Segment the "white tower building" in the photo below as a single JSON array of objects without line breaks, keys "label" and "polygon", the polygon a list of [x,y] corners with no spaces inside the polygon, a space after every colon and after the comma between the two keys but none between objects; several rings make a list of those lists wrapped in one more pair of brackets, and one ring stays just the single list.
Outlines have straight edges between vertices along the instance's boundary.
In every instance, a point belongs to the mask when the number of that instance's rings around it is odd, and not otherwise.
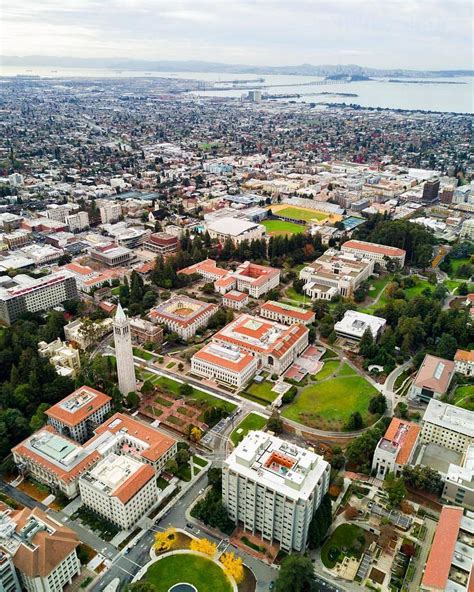
[{"label": "white tower building", "polygon": [[119,302],[114,320],[114,337],[117,367],[119,390],[125,397],[128,393],[136,391],[136,381],[130,330],[130,323]]}]

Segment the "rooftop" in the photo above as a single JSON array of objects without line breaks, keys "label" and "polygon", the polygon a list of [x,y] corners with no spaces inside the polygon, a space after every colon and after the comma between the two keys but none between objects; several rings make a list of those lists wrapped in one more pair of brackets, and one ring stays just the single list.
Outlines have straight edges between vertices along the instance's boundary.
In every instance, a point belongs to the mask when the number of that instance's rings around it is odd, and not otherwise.
[{"label": "rooftop", "polygon": [[453,361],[448,360],[427,354],[424,359],[419,369],[414,381],[414,385],[421,388],[427,388],[432,390],[435,392],[443,394],[447,391],[450,383],[455,371],[455,365]]},{"label": "rooftop", "polygon": [[263,226],[257,223],[250,222],[246,220],[229,217],[223,217],[208,224],[208,229],[217,233],[232,236],[238,236],[258,228],[262,228],[264,230]]},{"label": "rooftop", "polygon": [[474,439],[474,412],[433,399],[431,399],[423,417],[423,422],[428,422],[439,426],[465,435]]},{"label": "rooftop", "polygon": [[199,317],[203,314],[211,310],[217,311],[217,306],[213,304],[203,302],[184,295],[175,295],[168,300],[152,309],[149,315],[159,321],[173,321],[183,326],[191,324]]},{"label": "rooftop", "polygon": [[403,256],[407,253],[405,250],[395,247],[372,243],[364,241],[354,240],[349,240],[342,244],[341,249],[348,248],[361,250],[373,253],[380,254],[390,257],[398,257]]},{"label": "rooftop", "polygon": [[45,413],[49,417],[59,420],[60,422],[70,426],[74,426],[84,421],[111,400],[109,396],[91,387],[83,386],[76,390],[63,400],[49,408]]},{"label": "rooftop", "polygon": [[401,465],[405,464],[409,461],[417,441],[418,436],[421,430],[419,426],[413,423],[404,421],[397,418],[393,418],[384,436],[381,440],[379,444],[384,450],[391,451],[396,455],[396,462]]},{"label": "rooftop", "polygon": [[268,301],[261,305],[260,310],[267,310],[282,314],[294,318],[296,322],[300,321],[305,322],[310,322],[314,318],[315,314],[313,311],[297,307],[281,302],[272,301]]},{"label": "rooftop", "polygon": [[215,343],[210,343],[194,354],[193,358],[211,363],[229,370],[231,371],[240,372],[249,365],[253,363],[253,356],[239,349],[238,347],[230,345],[219,345]]},{"label": "rooftop", "polygon": [[335,324],[335,330],[350,334],[358,337],[362,337],[367,329],[369,328],[375,338],[380,329],[384,327],[386,323],[385,319],[380,317],[352,310],[345,311],[345,313],[343,318]]}]

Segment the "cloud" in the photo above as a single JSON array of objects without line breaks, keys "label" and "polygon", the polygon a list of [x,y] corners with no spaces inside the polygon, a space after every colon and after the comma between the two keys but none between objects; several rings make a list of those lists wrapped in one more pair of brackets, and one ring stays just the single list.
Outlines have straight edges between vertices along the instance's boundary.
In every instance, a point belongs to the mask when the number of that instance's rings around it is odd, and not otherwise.
[{"label": "cloud", "polygon": [[2,53],[12,55],[71,55],[81,57],[124,57],[148,59],[195,59],[256,64],[285,65],[305,62],[316,63],[339,63],[345,59],[355,60],[362,65],[385,67],[436,68],[471,68],[471,53],[472,9],[470,1],[460,0],[102,0],[18,0],[9,3],[4,0],[2,11]]}]

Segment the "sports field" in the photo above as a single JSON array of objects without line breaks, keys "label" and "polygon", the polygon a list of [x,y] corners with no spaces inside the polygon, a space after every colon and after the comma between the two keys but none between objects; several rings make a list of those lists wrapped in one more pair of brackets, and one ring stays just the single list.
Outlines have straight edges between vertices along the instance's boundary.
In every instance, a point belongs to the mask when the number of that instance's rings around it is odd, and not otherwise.
[{"label": "sports field", "polygon": [[288,207],[284,207],[280,209],[273,208],[272,211],[275,216],[282,216],[298,220],[307,221],[320,221],[328,218],[328,214],[326,213],[315,210],[311,210],[303,208],[290,206]]},{"label": "sports field", "polygon": [[273,236],[295,234],[303,233],[306,229],[306,227],[302,225],[281,220],[265,220],[261,222],[265,227],[268,235]]}]

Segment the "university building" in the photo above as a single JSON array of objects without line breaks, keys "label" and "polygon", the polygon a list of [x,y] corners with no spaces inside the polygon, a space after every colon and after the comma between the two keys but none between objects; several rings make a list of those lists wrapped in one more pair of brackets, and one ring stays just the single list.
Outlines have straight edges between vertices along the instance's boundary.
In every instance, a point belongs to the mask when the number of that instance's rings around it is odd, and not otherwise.
[{"label": "university building", "polygon": [[177,333],[183,340],[187,340],[193,337],[199,329],[206,327],[210,319],[218,311],[218,306],[214,304],[202,302],[184,295],[175,295],[165,302],[157,306],[150,311],[150,317],[157,322],[166,326],[169,331]]},{"label": "university building", "polygon": [[390,259],[396,262],[401,270],[404,267],[406,252],[405,250],[398,248],[364,241],[354,240],[348,240],[341,247],[341,252],[353,254],[373,261],[385,269],[387,264],[387,260]]}]

